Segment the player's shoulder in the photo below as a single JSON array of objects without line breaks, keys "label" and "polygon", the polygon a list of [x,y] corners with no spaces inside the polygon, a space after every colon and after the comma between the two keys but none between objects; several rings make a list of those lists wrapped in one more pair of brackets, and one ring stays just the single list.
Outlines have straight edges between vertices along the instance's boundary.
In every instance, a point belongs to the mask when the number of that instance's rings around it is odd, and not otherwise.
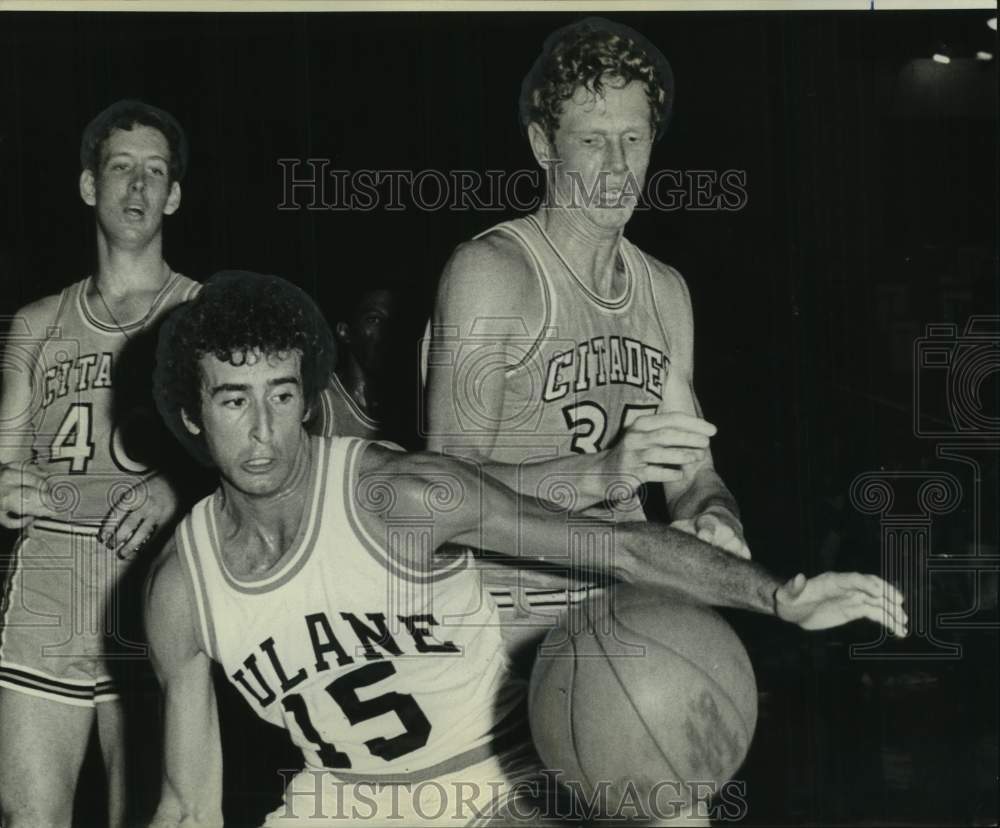
[{"label": "player's shoulder", "polygon": [[492,304],[499,300],[517,300],[527,291],[537,287],[532,265],[519,242],[506,234],[490,233],[459,244],[446,264],[439,289],[445,297],[455,294]]},{"label": "player's shoulder", "polygon": [[691,313],[691,302],[689,289],[684,278],[678,269],[661,261],[652,255],[634,248],[638,252],[642,255],[649,267],[653,297],[661,313],[676,319],[689,317]]},{"label": "player's shoulder", "polygon": [[195,630],[196,608],[190,581],[184,569],[175,535],[168,540],[152,565],[146,578],[144,603],[147,635],[153,651],[154,660],[163,670],[182,663],[204,649]]},{"label": "player's shoulder", "polygon": [[42,297],[26,304],[16,312],[15,317],[17,328],[12,328],[12,334],[20,334],[34,336],[43,335],[46,329],[52,326],[56,321],[64,292],[60,292]]},{"label": "player's shoulder", "polygon": [[196,297],[202,288],[202,283],[181,273],[177,272],[175,275],[175,285],[171,293],[171,303],[178,303],[188,301]]},{"label": "player's shoulder", "polygon": [[179,546],[176,536],[171,536],[151,566],[146,581],[146,604],[148,610],[166,611],[178,604],[188,603],[188,587],[180,555]]}]

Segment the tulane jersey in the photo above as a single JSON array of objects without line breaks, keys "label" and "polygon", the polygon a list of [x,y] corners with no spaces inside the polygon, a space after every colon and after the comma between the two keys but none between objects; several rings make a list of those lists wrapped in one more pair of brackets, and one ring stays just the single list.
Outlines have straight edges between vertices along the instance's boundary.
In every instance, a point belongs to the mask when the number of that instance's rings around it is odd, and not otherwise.
[{"label": "tulane jersey", "polygon": [[[172,445],[151,401],[151,378],[155,355],[157,324],[164,312],[193,296],[201,285],[176,273],[171,274],[142,319],[119,327],[99,320],[86,297],[91,278],[73,284],[61,292],[56,318],[45,332],[32,375],[33,418],[32,462],[49,482],[51,505],[65,514],[65,523],[90,524],[101,521],[120,494],[153,468],[159,468],[168,447]],[[58,530],[59,521],[39,520],[33,526]]]},{"label": "tulane jersey", "polygon": [[427,570],[417,569],[399,550],[410,545],[424,546],[412,521],[396,526],[387,520],[387,537],[373,537],[362,524],[356,509],[359,460],[370,443],[359,438],[310,438],[313,463],[308,497],[297,539],[281,567],[263,579],[240,580],[227,571],[220,546],[220,492],[200,502],[177,529],[177,549],[190,583],[200,643],[259,716],[287,730],[310,767],[332,769],[344,777],[429,773],[439,776],[488,757],[523,695],[523,686],[511,680],[499,630],[496,607],[481,591],[476,571],[464,560],[429,560]]}]

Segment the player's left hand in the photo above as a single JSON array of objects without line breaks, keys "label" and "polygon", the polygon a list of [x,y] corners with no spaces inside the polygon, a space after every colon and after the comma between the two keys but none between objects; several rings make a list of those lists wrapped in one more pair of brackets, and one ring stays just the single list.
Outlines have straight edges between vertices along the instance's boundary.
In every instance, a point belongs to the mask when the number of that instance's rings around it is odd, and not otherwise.
[{"label": "player's left hand", "polygon": [[808,579],[802,574],[797,575],[775,591],[775,611],[780,618],[808,630],[827,629],[865,618],[883,625],[900,638],[907,634],[908,617],[903,609],[903,596],[897,589],[878,576],[868,574],[827,572]]},{"label": "player's left hand", "polygon": [[671,527],[695,536],[701,540],[721,548],[741,558],[750,559],[752,554],[744,538],[742,528],[738,520],[727,511],[716,511],[708,510],[693,518],[681,519],[671,523]]},{"label": "player's left hand", "polygon": [[177,494],[165,477],[159,474],[155,474],[136,483],[122,494],[109,511],[99,529],[98,540],[113,551],[122,559],[131,560],[148,542],[152,540],[160,529],[168,524],[176,512],[179,501]]}]

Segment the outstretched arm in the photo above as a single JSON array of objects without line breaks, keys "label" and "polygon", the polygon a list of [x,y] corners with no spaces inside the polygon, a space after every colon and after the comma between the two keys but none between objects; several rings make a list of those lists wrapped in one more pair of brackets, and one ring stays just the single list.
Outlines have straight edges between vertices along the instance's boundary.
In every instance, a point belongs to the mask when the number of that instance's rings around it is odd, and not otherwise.
[{"label": "outstretched arm", "polygon": [[[756,562],[739,558],[686,532],[666,526],[647,523],[608,523],[520,496],[470,462],[460,462],[432,454],[403,454],[372,446],[365,453],[361,475],[373,475],[393,488],[394,498],[369,505],[359,504],[375,536],[385,536],[387,524],[396,519],[424,515],[437,500],[429,495],[445,486],[461,500],[457,507],[453,501],[432,514],[435,548],[451,541],[515,557],[557,565],[578,573],[589,570],[642,586],[673,588],[707,604],[740,608],[774,615],[808,629],[827,628],[863,618],[882,624],[898,635],[905,635],[907,621],[900,592],[877,576],[852,573],[826,573],[804,581],[800,575],[785,583]],[[592,554],[595,549],[609,549],[609,555]]]},{"label": "outstretched arm", "polygon": [[194,611],[175,546],[171,539],[147,581],[145,617],[153,664],[164,693],[164,757],[161,797],[150,828],[196,828],[222,826],[222,757],[217,710],[209,659],[198,643],[193,625]]}]

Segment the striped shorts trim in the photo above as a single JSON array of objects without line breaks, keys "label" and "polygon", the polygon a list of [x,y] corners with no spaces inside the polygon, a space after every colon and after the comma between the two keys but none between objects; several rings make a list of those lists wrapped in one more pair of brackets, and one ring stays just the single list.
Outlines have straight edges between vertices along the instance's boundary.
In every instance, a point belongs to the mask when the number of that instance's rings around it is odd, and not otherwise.
[{"label": "striped shorts trim", "polygon": [[120,696],[111,677],[101,677],[93,681],[64,679],[56,679],[40,671],[7,662],[0,662],[0,687],[37,697],[69,705],[90,708],[99,703],[117,700]]}]

